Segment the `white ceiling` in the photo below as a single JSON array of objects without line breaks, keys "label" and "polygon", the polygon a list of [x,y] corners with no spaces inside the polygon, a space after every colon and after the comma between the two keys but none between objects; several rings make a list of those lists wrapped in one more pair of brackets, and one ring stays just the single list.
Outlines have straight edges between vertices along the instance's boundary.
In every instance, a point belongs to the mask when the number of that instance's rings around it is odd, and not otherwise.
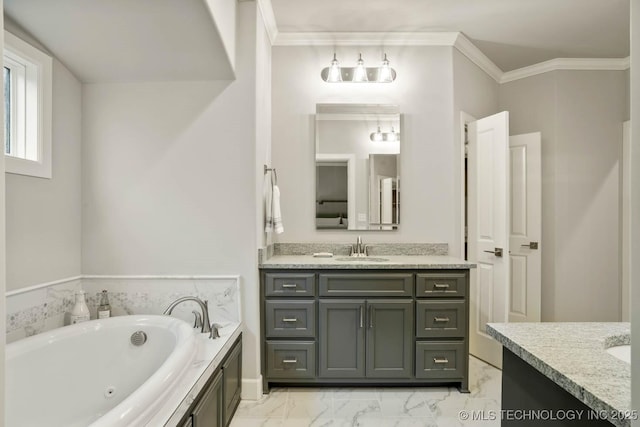
[{"label": "white ceiling", "polygon": [[126,82],[147,81],[226,80],[234,77],[232,68],[208,7],[202,0],[4,0],[4,10],[6,15],[45,46],[53,55],[61,61],[83,82]]},{"label": "white ceiling", "polygon": [[366,0],[271,0],[277,26],[279,33],[298,32],[411,32],[461,31],[488,57],[503,71],[509,71],[556,58],[623,58],[629,56],[630,42],[630,0]]}]

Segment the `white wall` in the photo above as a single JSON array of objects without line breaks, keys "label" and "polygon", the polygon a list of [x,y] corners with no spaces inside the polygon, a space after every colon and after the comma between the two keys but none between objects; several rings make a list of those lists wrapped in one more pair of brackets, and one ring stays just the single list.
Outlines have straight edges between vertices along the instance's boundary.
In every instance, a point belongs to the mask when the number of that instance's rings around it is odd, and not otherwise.
[{"label": "white wall", "polygon": [[[52,136],[53,158],[53,179],[45,179],[12,174],[6,174],[6,185],[7,291],[42,283],[79,275],[81,271],[81,128],[81,83],[54,57],[53,66],[53,121]],[[12,23],[7,20],[6,29],[42,49],[39,43],[26,35]]]},{"label": "white wall", "polygon": [[[453,105],[454,162],[452,166],[454,175],[454,188],[462,189],[463,166],[462,161],[462,141],[460,117],[460,111],[464,112],[478,119],[494,114],[498,112],[498,84],[487,74],[456,49],[454,49],[452,66],[453,74],[453,92],[454,96]],[[450,254],[456,256],[463,257],[464,248],[462,246],[462,225],[464,210],[462,190],[457,190],[457,197],[453,201],[454,222],[452,231],[453,235],[453,243],[450,247]]]},{"label": "white wall", "polygon": [[620,319],[619,231],[619,167],[622,123],[626,114],[626,87],[624,71],[555,71],[500,85],[500,109],[510,111],[510,135],[538,131],[542,132],[542,272],[542,321],[616,321]]},{"label": "white wall", "polygon": [[84,274],[168,274],[240,274],[243,295],[244,337],[243,377],[255,379],[259,376],[258,356],[259,352],[257,246],[256,227],[257,222],[256,189],[258,180],[256,166],[256,5],[252,1],[238,4],[238,30],[236,66],[237,80],[230,82],[188,82],[85,85],[83,93],[84,118],[83,123],[83,255],[82,270]]},{"label": "white wall", "polygon": [[[0,295],[4,295],[6,290],[6,274],[1,273],[6,271],[6,236],[5,232],[6,228],[5,211],[5,176],[4,155],[0,160]],[[5,390],[5,346],[6,334],[0,334],[0,414],[4,414]],[[6,298],[0,298],[0,331],[6,331]],[[0,42],[4,45],[4,26],[3,19],[0,19]],[[0,94],[0,100],[2,100],[0,107],[0,113],[4,118],[4,94]],[[2,133],[0,140],[4,147],[4,136]],[[2,10],[3,0],[0,0],[0,10]],[[3,426],[3,419],[0,423]]]},{"label": "white wall", "polygon": [[226,53],[232,70],[235,70],[236,28],[236,0],[206,0],[207,7],[209,8],[212,17]]},{"label": "white wall", "polygon": [[262,173],[264,165],[271,167],[272,99],[271,88],[272,72],[271,43],[268,36],[261,11],[258,6],[256,14],[256,101],[256,161],[255,168],[258,172],[256,176],[256,204],[258,211],[256,226],[256,234],[258,238],[258,247],[262,248],[271,243],[272,238],[271,234],[267,235],[264,231],[265,227],[264,221],[265,217],[264,197],[265,185],[270,182],[270,176]]},{"label": "white wall", "polygon": [[[630,220],[631,234],[631,270],[630,275],[631,287],[631,305],[637,309],[631,311],[632,352],[631,375],[632,380],[631,401],[631,409],[640,412],[640,365],[639,361],[640,349],[640,311],[636,308],[640,306],[640,166],[640,139],[637,135],[640,135],[640,66],[636,66],[640,60],[640,3],[632,0],[630,17],[631,23],[631,54],[630,101],[631,131],[632,135],[631,144],[631,152],[633,168],[631,172],[631,216]],[[635,427],[640,426],[640,420],[634,420],[631,424]]]},{"label": "white wall", "polygon": [[[456,195],[459,191],[454,185],[454,145],[452,127],[453,96],[452,47],[388,47],[384,50],[398,74],[397,81],[389,84],[331,84],[323,82],[320,77],[321,69],[328,66],[335,50],[331,47],[317,46],[295,47],[275,46],[273,50],[273,98],[272,163],[278,170],[283,221],[285,232],[275,238],[280,242],[320,242],[327,241],[350,242],[355,238],[354,232],[315,230],[315,142],[315,112],[317,103],[397,104],[403,116],[401,150],[401,215],[399,232],[362,232],[365,242],[435,242],[454,243],[453,233]],[[383,53],[381,47],[336,47],[337,56],[343,66],[353,66],[360,51],[368,66],[378,65]]]}]

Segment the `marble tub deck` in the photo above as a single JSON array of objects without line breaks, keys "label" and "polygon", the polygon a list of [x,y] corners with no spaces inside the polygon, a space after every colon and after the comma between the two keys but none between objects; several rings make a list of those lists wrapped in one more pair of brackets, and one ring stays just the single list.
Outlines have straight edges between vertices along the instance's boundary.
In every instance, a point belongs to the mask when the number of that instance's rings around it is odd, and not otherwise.
[{"label": "marble tub deck", "polygon": [[468,426],[487,427],[500,427],[500,420],[471,421],[459,419],[460,411],[499,411],[501,398],[501,371],[471,356],[470,361],[470,394],[460,394],[456,388],[442,387],[398,388],[391,387],[377,388],[276,388],[259,401],[242,401],[233,419],[230,427],[252,427],[263,426],[268,427],[341,426],[366,426],[389,427],[395,426],[452,427]]},{"label": "marble tub deck", "polygon": [[[631,381],[630,364],[618,359],[606,352],[606,348],[630,343],[630,324],[622,322],[608,323],[556,323],[504,323],[487,325],[487,332],[505,347],[593,410],[608,413],[622,414],[629,411],[631,406]],[[630,426],[630,419],[610,419],[613,424],[620,427]]]}]

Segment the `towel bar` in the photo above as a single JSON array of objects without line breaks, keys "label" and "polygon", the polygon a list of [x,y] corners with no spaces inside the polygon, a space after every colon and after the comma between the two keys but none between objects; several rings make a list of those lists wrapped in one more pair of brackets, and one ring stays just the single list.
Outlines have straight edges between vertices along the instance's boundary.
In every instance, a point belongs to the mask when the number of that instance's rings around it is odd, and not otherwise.
[{"label": "towel bar", "polygon": [[276,186],[278,184],[277,173],[276,168],[268,168],[268,167],[265,163],[264,168],[264,172],[265,176],[268,172],[273,172],[274,181]]}]

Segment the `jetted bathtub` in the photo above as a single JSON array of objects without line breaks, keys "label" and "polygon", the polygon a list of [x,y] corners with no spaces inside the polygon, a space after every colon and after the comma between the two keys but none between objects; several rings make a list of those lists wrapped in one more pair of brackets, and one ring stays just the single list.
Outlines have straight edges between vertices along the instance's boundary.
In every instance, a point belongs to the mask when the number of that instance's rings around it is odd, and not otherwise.
[{"label": "jetted bathtub", "polygon": [[[145,424],[163,404],[164,399],[191,364],[198,349],[197,333],[184,321],[169,316],[147,315],[133,315],[91,321],[54,330],[9,344],[6,348],[6,427],[77,427],[84,426],[101,427],[140,426]],[[137,346],[132,343],[131,336],[138,331],[143,331],[148,338],[144,344]]]}]

